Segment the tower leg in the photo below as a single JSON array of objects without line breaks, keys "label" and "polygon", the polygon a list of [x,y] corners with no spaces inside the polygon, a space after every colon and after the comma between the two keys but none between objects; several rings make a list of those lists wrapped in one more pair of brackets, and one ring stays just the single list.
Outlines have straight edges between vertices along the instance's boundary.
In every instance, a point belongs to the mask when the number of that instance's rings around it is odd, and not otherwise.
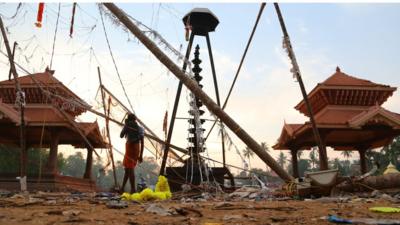
[{"label": "tower leg", "polygon": [[[179,103],[181,93],[183,84],[180,80],[179,82],[177,92],[175,99],[173,111],[171,117],[170,125],[168,131],[166,143],[164,147],[164,152],[160,170],[160,175],[164,175],[165,173],[165,168],[169,150],[169,145],[171,141],[176,115]],[[187,65],[187,61],[189,58],[194,38],[194,36],[193,32],[192,32],[190,37],[185,56],[185,59],[183,64],[182,71],[186,71]]]}]

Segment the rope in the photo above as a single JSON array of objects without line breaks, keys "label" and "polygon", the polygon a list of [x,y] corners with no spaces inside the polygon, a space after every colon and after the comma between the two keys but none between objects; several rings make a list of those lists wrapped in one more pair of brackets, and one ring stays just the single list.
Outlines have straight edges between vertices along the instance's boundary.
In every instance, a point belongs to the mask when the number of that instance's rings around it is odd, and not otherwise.
[{"label": "rope", "polygon": [[57,17],[55,30],[53,42],[52,51],[50,63],[50,69],[52,68],[52,64],[54,55],[54,51],[55,47],[56,39],[58,29],[59,21],[60,13],[61,3],[59,3],[58,10],[58,12]]},{"label": "rope", "polygon": [[19,12],[23,3],[19,3],[14,14],[15,15],[13,15],[9,17],[7,17],[5,16],[0,13],[0,14],[4,19],[9,20],[15,19]]},{"label": "rope", "polygon": [[121,79],[121,77],[117,66],[114,57],[109,41],[103,17],[103,14],[99,5],[99,10],[102,24],[107,44],[112,60],[121,85],[125,96],[132,111],[134,112],[134,110],[130,100],[128,96],[124,85]]},{"label": "rope", "polygon": [[[47,114],[48,112],[46,109],[44,116],[43,123],[41,131],[40,143],[39,148],[40,150],[42,147],[43,139],[44,135],[44,131],[47,118]],[[39,165],[39,173],[38,182],[36,183],[41,183],[42,173],[42,154],[40,154]],[[47,104],[49,99],[47,96],[46,99],[45,104]],[[49,77],[48,77],[47,81],[51,78]],[[47,91],[49,91],[49,89],[47,86]]]},{"label": "rope", "polygon": [[[222,107],[223,111],[226,108],[228,101],[231,95],[231,94],[236,82],[245,58],[247,54],[247,52],[249,48],[256,30],[260,19],[266,4],[267,3],[263,2],[260,7],[255,24],[254,25],[250,36],[240,62],[236,73],[233,81],[230,88],[227,96]],[[205,139],[206,140],[207,140],[212,131],[215,126],[217,122],[218,121],[215,121],[209,131]]]}]

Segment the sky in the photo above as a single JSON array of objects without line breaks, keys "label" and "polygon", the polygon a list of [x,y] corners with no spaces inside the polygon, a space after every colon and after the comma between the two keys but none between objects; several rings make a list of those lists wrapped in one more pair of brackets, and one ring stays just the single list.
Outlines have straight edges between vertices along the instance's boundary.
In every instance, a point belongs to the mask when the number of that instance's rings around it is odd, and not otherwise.
[{"label": "sky", "polygon": [[[364,79],[396,87],[400,85],[398,60],[400,28],[397,23],[400,19],[400,4],[361,3],[357,4],[284,3],[280,5],[296,55],[307,91],[334,73],[337,65],[345,73]],[[256,140],[272,146],[280,135],[283,123],[302,123],[307,119],[293,108],[302,99],[299,86],[290,73],[290,63],[282,45],[282,34],[273,5],[267,3],[235,87],[225,111]],[[194,7],[208,7],[218,18],[220,22],[215,32],[210,35],[221,99],[224,100],[231,84],[260,7],[260,3],[119,3],[118,6],[131,16],[156,31],[176,49],[184,53],[186,48],[185,31],[181,18]],[[97,67],[101,69],[104,85],[114,93],[124,104],[128,105],[117,76],[107,45],[97,3],[78,3],[73,38],[69,37],[72,3],[61,3],[59,24],[54,47],[53,69],[57,70],[54,76],[96,108],[95,96],[98,88]],[[149,51],[132,36],[105,16],[104,20],[111,47],[121,78],[136,114],[154,131],[163,138],[162,123],[166,109],[171,116],[178,81]],[[18,4],[0,3],[0,12],[7,27],[10,43],[17,41],[20,47],[17,51],[16,61],[32,72],[42,72],[50,63],[59,3],[46,3],[42,28],[34,27],[38,3],[24,3],[15,18],[9,18],[14,15]],[[199,44],[204,90],[215,100],[211,71],[204,37],[196,37],[194,44]],[[178,146],[187,147],[187,120],[177,120],[173,135],[172,142]],[[208,156],[217,160],[222,159],[220,138],[215,129],[207,142]],[[178,110],[178,117],[188,117],[189,92],[184,88]],[[394,112],[400,112],[400,94],[396,92],[383,106]],[[124,140],[119,138],[120,127],[112,125],[111,129],[112,143],[123,152]],[[7,79],[9,66],[6,57],[0,56],[0,80]],[[232,148],[227,154],[228,162],[241,167],[240,158]],[[250,162],[253,167],[265,168],[264,163],[255,156]],[[229,131],[230,135],[240,150],[246,146]],[[94,121],[96,117],[87,113],[81,120]],[[330,150],[327,155],[332,158],[337,157],[338,153]],[[208,111],[204,117],[208,119],[214,119]],[[74,152],[69,147],[65,147],[64,153]],[[271,150],[271,154],[276,158],[279,152]],[[1,38],[1,51],[6,49]],[[103,118],[96,118],[103,127]],[[180,66],[174,55],[168,54]],[[207,131],[211,123],[207,121],[205,127]],[[121,154],[116,154],[117,160],[122,158]]]}]

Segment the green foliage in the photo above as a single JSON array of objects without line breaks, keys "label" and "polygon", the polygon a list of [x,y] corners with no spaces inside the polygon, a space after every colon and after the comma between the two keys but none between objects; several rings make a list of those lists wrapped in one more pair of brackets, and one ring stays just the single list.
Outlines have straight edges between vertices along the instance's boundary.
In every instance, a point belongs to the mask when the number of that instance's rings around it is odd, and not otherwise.
[{"label": "green foliage", "polygon": [[[82,152],[78,151],[73,155],[68,156],[65,161],[65,167],[60,171],[63,175],[75,177],[82,177],[84,173],[85,169],[86,161],[83,156]],[[95,161],[94,165],[96,163]]]},{"label": "green foliage", "polygon": [[318,152],[316,148],[314,148],[310,151],[309,156],[310,161],[311,165],[309,166],[311,166],[310,170],[313,171],[318,171],[319,169],[319,157]]},{"label": "green foliage", "polygon": [[[21,153],[18,147],[3,145],[5,144],[0,144],[0,173],[6,173],[19,174],[20,157]],[[28,156],[27,175],[39,174],[40,168],[44,171],[48,160],[49,151],[45,149],[33,148],[28,148]],[[65,161],[61,152],[58,156],[58,168],[60,169],[64,167]]]},{"label": "green foliage", "polygon": [[278,160],[277,161],[279,165],[283,168],[285,165],[287,161],[287,157],[281,150],[280,153],[278,157]]},{"label": "green foliage", "polygon": [[367,162],[368,168],[372,168],[373,164],[376,163],[379,165],[379,169],[377,173],[382,174],[390,162],[398,168],[396,169],[400,169],[400,136],[396,137],[390,145],[384,147],[379,151],[374,150],[370,150],[366,152]]}]

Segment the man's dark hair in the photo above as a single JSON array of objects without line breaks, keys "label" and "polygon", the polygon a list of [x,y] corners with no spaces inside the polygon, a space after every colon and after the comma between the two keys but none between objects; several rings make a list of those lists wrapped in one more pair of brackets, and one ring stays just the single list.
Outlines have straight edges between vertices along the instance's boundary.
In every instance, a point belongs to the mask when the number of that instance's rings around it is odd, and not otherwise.
[{"label": "man's dark hair", "polygon": [[130,113],[131,114],[128,114],[127,120],[130,121],[134,121],[132,122],[136,121],[136,116],[134,114]]}]

